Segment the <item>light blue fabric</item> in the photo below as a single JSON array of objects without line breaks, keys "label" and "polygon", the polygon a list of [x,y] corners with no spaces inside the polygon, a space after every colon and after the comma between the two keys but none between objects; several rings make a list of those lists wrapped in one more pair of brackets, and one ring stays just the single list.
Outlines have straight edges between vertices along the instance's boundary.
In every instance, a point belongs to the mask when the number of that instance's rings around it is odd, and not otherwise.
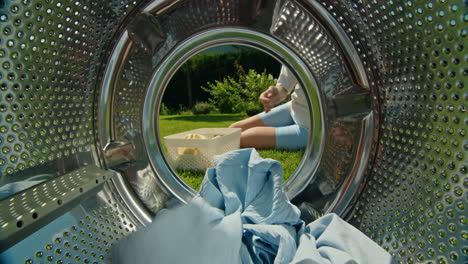
[{"label": "light blue fabric", "polygon": [[287,198],[282,186],[282,168],[279,162],[269,159],[262,159],[254,149],[245,149],[231,152],[215,157],[215,168],[208,169],[199,193],[189,204],[169,210],[162,210],[151,225],[125,238],[112,248],[112,263],[289,263],[338,263],[342,264],[361,263],[390,263],[391,259],[389,254],[356,229],[333,214],[325,216],[307,226],[300,219],[300,211]]},{"label": "light blue fabric", "polygon": [[298,233],[299,245],[292,263],[323,264],[354,264],[393,263],[390,255],[369,238],[352,226],[334,214],[328,214],[311,223]]},{"label": "light blue fabric", "polygon": [[307,144],[309,135],[309,130],[302,126],[296,123],[291,115],[290,109],[291,107],[291,102],[289,102],[284,104],[277,106],[267,113],[265,112],[258,114],[259,118],[261,119],[265,126],[271,127],[275,127],[276,148],[279,149],[294,150],[306,148]]},{"label": "light blue fabric", "polygon": [[259,113],[258,115],[262,121],[265,125],[266,126],[276,127],[285,126],[296,124],[290,113],[291,104],[290,100],[289,102],[273,107],[268,113],[264,112]]}]

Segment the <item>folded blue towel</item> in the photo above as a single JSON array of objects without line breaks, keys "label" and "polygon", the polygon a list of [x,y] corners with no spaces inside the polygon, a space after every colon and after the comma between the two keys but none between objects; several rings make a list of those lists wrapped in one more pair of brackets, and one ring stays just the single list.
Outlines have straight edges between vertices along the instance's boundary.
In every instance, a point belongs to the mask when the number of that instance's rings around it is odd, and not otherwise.
[{"label": "folded blue towel", "polygon": [[279,162],[269,159],[262,159],[254,149],[244,149],[223,154],[215,157],[215,168],[208,169],[199,193],[189,204],[169,210],[162,210],[156,217],[151,225],[126,237],[112,248],[112,263],[292,263],[391,263],[390,255],[362,233],[333,214],[325,216],[306,226],[300,218],[300,211],[287,198],[282,185],[282,168]]}]

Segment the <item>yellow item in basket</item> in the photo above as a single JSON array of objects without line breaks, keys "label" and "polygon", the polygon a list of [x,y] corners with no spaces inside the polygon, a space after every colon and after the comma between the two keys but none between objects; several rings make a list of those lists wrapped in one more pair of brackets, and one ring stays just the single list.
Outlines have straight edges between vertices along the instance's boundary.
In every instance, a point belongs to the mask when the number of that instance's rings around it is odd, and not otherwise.
[{"label": "yellow item in basket", "polygon": [[206,139],[206,137],[200,134],[192,133],[194,134],[188,134],[183,137],[186,139]]},{"label": "yellow item in basket", "polygon": [[[198,154],[198,148],[190,148],[181,147],[177,148],[179,155],[185,154],[196,155]],[[206,137],[200,134],[188,134],[184,136],[184,139],[206,139]]]}]

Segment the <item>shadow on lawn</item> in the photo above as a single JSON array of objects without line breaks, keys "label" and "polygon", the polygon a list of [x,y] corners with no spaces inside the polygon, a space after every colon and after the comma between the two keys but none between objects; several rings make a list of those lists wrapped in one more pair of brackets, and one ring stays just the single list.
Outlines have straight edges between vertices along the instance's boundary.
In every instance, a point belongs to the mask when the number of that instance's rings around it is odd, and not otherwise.
[{"label": "shadow on lawn", "polygon": [[235,115],[218,115],[214,114],[214,115],[193,115],[171,116],[161,116],[162,119],[167,120],[171,120],[175,121],[177,120],[181,121],[204,122],[233,122],[238,121],[246,117],[246,116],[241,114]]}]

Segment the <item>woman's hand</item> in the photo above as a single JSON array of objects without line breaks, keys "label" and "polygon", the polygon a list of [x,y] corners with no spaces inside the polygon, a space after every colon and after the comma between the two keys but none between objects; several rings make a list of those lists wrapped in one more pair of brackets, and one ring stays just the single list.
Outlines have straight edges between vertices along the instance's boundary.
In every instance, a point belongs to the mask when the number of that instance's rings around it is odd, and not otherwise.
[{"label": "woman's hand", "polygon": [[273,107],[277,105],[286,98],[288,94],[287,90],[283,87],[279,85],[275,86],[271,86],[260,95],[259,99],[262,104],[263,104],[265,112],[269,112]]}]

